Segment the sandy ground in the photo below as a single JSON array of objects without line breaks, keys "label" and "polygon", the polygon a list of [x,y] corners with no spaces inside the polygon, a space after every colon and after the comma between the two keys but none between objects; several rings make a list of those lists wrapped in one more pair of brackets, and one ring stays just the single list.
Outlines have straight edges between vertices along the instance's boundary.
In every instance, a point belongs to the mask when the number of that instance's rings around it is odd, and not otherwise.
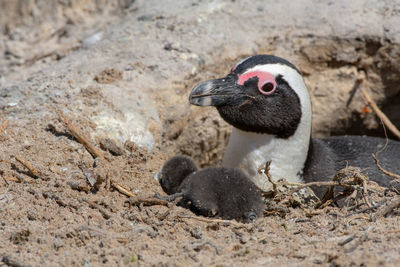
[{"label": "sandy ground", "polygon": [[[188,87],[213,72],[220,74],[242,55],[235,54],[221,66],[203,64],[198,68],[209,70],[206,74],[172,83],[171,89],[149,102],[158,107],[160,118],[150,129],[151,133],[162,130],[160,135],[155,134],[155,146],[151,149],[128,142],[116,141],[116,147],[106,150],[104,136],[93,134],[97,126],[87,115],[100,113],[92,107],[102,103],[113,111],[122,107],[109,102],[109,96],[96,87],[106,83],[110,90],[129,85],[126,73],[133,70],[135,75],[155,75],[150,69],[161,68],[145,62],[131,66],[129,70],[122,67],[114,69],[103,63],[87,73],[76,71],[74,75],[63,77],[59,96],[54,88],[56,79],[47,84],[43,77],[63,76],[60,70],[70,66],[68,60],[72,61],[83,54],[67,57],[87,32],[77,27],[71,30],[67,52],[59,54],[61,44],[52,37],[34,48],[46,57],[27,61],[15,60],[19,58],[8,53],[1,64],[3,76],[10,80],[27,77],[27,85],[16,88],[2,87],[1,96],[5,100],[10,96],[28,99],[22,107],[9,101],[0,111],[0,266],[259,266],[398,266],[400,261],[400,209],[389,205],[400,198],[398,194],[369,183],[371,190],[367,196],[374,207],[369,209],[361,197],[340,208],[331,205],[319,209],[300,194],[281,199],[282,193],[274,198],[266,198],[265,216],[250,224],[200,217],[171,203],[155,202],[152,197],[156,192],[163,194],[158,182],[153,178],[167,158],[177,152],[192,155],[201,166],[216,164],[221,159],[230,128],[211,110],[201,111],[173,105],[169,107],[163,102],[167,94],[173,103],[186,100]],[[63,124],[55,110],[63,110],[73,124],[105,158],[95,158]],[[122,14],[118,13],[96,25],[96,17],[86,23],[83,15],[69,14],[93,33],[116,20]],[[346,64],[335,70],[340,77],[353,72]],[[192,77],[190,73],[191,66],[184,62],[185,77]],[[163,53],[180,51],[173,45],[163,49]],[[155,25],[162,18],[148,18],[138,15],[142,21],[153,20]],[[75,86],[85,83],[86,76],[90,76],[90,83],[97,86]],[[309,74],[308,78],[314,86],[320,82]],[[61,63],[52,71],[59,58],[66,58],[66,63]],[[319,50],[303,51],[309,58]],[[162,77],[156,76],[155,82],[167,84]],[[130,197],[120,191],[122,187],[135,197]],[[15,46],[16,52],[21,45],[29,47],[29,41]],[[41,105],[36,101],[46,97],[49,99]],[[306,72],[309,67],[306,63],[301,69]],[[175,21],[176,17],[167,17],[167,21]],[[134,13],[136,9],[132,8],[125,12]],[[174,63],[177,70],[181,63]]]},{"label": "sandy ground", "polygon": [[[163,193],[153,176],[167,157],[159,151],[150,153],[127,143],[127,154],[115,157],[105,152],[106,160],[95,160],[82,145],[69,135],[58,121],[49,119],[54,129],[46,124],[32,123],[29,133],[10,124],[1,135],[1,141],[10,159],[2,159],[0,167],[2,171],[1,214],[1,259],[4,264],[14,266],[62,265],[67,266],[127,265],[180,266],[197,265],[201,266],[280,265],[303,265],[368,266],[379,265],[396,266],[400,260],[399,249],[400,236],[398,211],[390,212],[386,217],[377,215],[381,208],[356,213],[367,206],[362,204],[355,209],[328,207],[321,209],[306,206],[294,208],[295,204],[288,202],[277,203],[285,210],[277,213],[270,200],[265,207],[273,211],[252,224],[207,220],[179,207],[149,204],[141,199],[150,197],[156,192]],[[387,203],[396,198],[396,194],[380,190],[369,197],[377,203]],[[31,163],[39,173],[37,178],[15,158],[20,157]],[[119,184],[140,198],[132,201],[115,189]],[[98,186],[91,187],[86,176],[101,180]],[[24,151],[14,149],[16,143],[24,142]],[[73,121],[79,128],[84,129],[85,122]],[[17,181],[22,177],[26,182]]]},{"label": "sandy ground", "polygon": [[[400,260],[399,249],[400,234],[398,210],[390,211],[386,217],[377,215],[384,206],[358,213],[367,207],[360,199],[361,206],[340,209],[331,206],[321,209],[298,205],[288,202],[276,203],[284,210],[276,211],[270,198],[265,206],[271,211],[253,224],[207,220],[172,204],[167,206],[144,201],[156,192],[163,193],[153,176],[165,160],[167,155],[159,151],[150,153],[127,143],[125,155],[113,156],[106,151],[106,160],[94,159],[83,146],[74,139],[57,120],[49,119],[50,125],[33,122],[28,131],[15,127],[12,121],[1,135],[1,143],[7,153],[0,162],[2,180],[1,203],[1,239],[0,256],[4,265],[18,266],[59,265],[64,266],[131,265],[178,266],[197,265],[201,266],[280,265],[303,265],[368,266],[379,265],[396,266]],[[369,195],[371,200],[385,205],[398,196],[381,189]],[[29,161],[39,173],[37,179],[16,157]],[[116,190],[119,184],[140,198],[133,200]],[[83,133],[90,127],[83,121],[72,121]],[[15,148],[15,144],[21,142],[25,144],[22,151]],[[101,181],[91,188],[89,178]]]}]

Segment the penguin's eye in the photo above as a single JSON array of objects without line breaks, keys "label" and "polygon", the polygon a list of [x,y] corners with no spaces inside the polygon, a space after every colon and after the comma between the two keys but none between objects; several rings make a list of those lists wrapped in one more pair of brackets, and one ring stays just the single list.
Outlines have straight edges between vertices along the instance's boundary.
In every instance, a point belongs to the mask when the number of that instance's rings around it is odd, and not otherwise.
[{"label": "penguin's eye", "polygon": [[255,212],[251,211],[248,215],[248,219],[251,221],[253,221],[257,219],[257,216]]},{"label": "penguin's eye", "polygon": [[257,87],[259,92],[264,95],[270,95],[274,93],[277,87],[277,84],[274,77],[271,73],[262,71],[250,71],[252,72],[247,72],[243,74],[238,75],[238,79],[237,83],[240,85],[244,85],[245,82],[250,80],[251,79],[257,78],[258,79],[257,83]]},{"label": "penguin's eye", "polygon": [[260,92],[261,93],[265,95],[269,95],[273,93],[274,93],[274,92],[276,88],[276,83],[274,83],[270,81],[266,81],[261,85],[262,86],[258,88]]}]

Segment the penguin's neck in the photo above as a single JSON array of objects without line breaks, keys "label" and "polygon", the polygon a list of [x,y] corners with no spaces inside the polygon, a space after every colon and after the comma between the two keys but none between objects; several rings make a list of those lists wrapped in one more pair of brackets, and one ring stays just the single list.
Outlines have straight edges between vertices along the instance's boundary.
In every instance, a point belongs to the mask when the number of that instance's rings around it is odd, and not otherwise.
[{"label": "penguin's neck", "polygon": [[285,139],[266,134],[260,134],[252,132],[247,132],[233,128],[225,154],[223,164],[226,167],[241,169],[258,187],[264,190],[270,189],[271,185],[264,174],[259,174],[258,169],[265,166],[266,162],[271,160],[270,173],[274,181],[284,178],[286,181],[295,182],[302,182],[302,174],[307,158],[309,148],[311,131],[311,116],[306,116],[302,118],[296,131],[291,137]]}]

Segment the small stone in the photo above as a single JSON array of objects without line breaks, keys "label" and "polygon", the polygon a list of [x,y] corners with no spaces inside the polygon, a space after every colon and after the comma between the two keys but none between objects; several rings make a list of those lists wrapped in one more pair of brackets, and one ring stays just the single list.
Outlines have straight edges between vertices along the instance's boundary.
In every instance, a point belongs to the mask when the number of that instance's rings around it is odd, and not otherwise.
[{"label": "small stone", "polygon": [[53,243],[53,245],[54,249],[58,250],[59,248],[63,247],[63,241],[58,237],[56,237]]},{"label": "small stone", "polygon": [[124,263],[124,264],[128,265],[135,264],[138,262],[138,255],[136,253],[132,253],[132,254],[126,257],[125,256]]},{"label": "small stone", "polygon": [[100,146],[103,150],[108,151],[113,155],[116,156],[120,156],[125,154],[124,150],[116,144],[114,140],[108,138],[104,138],[100,140]]},{"label": "small stone", "polygon": [[82,46],[86,48],[95,44],[100,41],[103,37],[103,32],[98,32],[86,38],[82,41]]},{"label": "small stone", "polygon": [[191,236],[197,239],[202,239],[202,232],[200,227],[198,226],[190,230],[190,234],[193,235]]}]

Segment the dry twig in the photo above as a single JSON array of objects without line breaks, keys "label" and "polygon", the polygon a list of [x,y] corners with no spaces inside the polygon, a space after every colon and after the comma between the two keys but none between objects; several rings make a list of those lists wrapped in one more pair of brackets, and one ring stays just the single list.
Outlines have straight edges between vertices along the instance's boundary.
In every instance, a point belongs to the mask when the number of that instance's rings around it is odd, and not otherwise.
[{"label": "dry twig", "polygon": [[7,180],[10,181],[20,182],[27,183],[32,183],[30,184],[34,183],[34,180],[33,179],[27,180],[22,176],[17,174],[16,173],[15,177],[13,176],[7,177]]},{"label": "dry twig", "polygon": [[130,199],[130,203],[134,205],[138,205],[142,204],[145,206],[150,206],[159,205],[168,207],[169,202],[165,200],[160,199],[151,197],[146,198],[140,197],[131,197]]},{"label": "dry twig", "polygon": [[400,229],[395,229],[397,230],[392,230],[386,231],[382,234],[385,235],[396,233],[400,233]]},{"label": "dry twig", "polygon": [[386,216],[388,214],[394,209],[400,206],[400,197],[398,197],[391,202],[387,204],[383,205],[378,210],[371,218],[371,221],[376,221],[378,218]]},{"label": "dry twig", "polygon": [[[272,161],[270,159],[268,162],[267,160],[265,167],[262,167],[262,166],[258,169],[258,173],[260,174],[262,173],[267,176],[268,181],[272,184],[273,190],[272,197],[274,197],[279,193],[278,188],[277,182],[276,184],[274,181],[270,173],[270,166]],[[270,196],[270,192],[263,192],[264,195],[268,197]]]},{"label": "dry twig", "polygon": [[357,214],[364,213],[367,211],[369,211],[380,207],[381,205],[382,204],[378,204],[368,207],[362,209],[352,213],[345,215],[345,217],[350,217]]},{"label": "dry twig", "polygon": [[11,177],[13,176],[9,177],[6,177],[8,178],[4,180],[7,181],[20,182],[24,182],[24,180],[22,180],[16,177]]},{"label": "dry twig", "polygon": [[287,208],[275,205],[271,206],[270,206],[265,209],[264,209],[263,213],[265,216],[269,216],[277,214],[282,216],[280,217],[285,217],[286,214],[290,213],[290,210]]},{"label": "dry twig", "polygon": [[361,89],[361,91],[365,100],[366,100],[369,106],[373,109],[376,114],[387,127],[395,136],[400,139],[400,132],[396,127],[389,119],[380,109],[374,101],[369,94],[365,89]]},{"label": "dry twig", "polygon": [[69,52],[80,48],[82,46],[80,45],[76,45],[74,46],[67,46],[60,48],[56,50],[51,51],[40,54],[34,55],[34,56],[30,58],[25,60],[25,65],[30,66],[36,62],[45,58],[49,57],[53,57],[53,56],[57,57],[61,57]]},{"label": "dry twig", "polygon": [[[363,197],[365,203],[370,207],[371,205],[369,201],[367,196],[368,188],[367,184],[368,178],[364,175],[362,173],[360,169],[355,167],[347,166],[347,167],[337,172],[334,177],[332,182],[336,182],[340,186],[345,187],[345,190],[341,192],[334,198],[334,186],[328,189],[324,196],[322,200],[317,206],[319,208],[323,208],[332,203],[351,195],[356,190],[362,189],[361,193]],[[358,186],[362,183],[362,187]]]},{"label": "dry twig", "polygon": [[99,157],[100,158],[105,159],[105,158],[101,152],[84,136],[83,136],[67,117],[60,111],[56,111],[59,116],[60,120],[64,126],[68,129],[69,133],[75,138],[78,139],[76,140],[85,146],[85,147],[91,155],[95,158]]},{"label": "dry twig", "polygon": [[[273,186],[273,191],[262,192],[267,199],[272,197],[279,202],[288,201],[293,204],[294,198],[293,194],[305,188],[312,187],[330,187],[327,191],[322,199],[314,208],[323,208],[344,198],[356,191],[354,190],[360,191],[365,203],[370,207],[371,205],[367,196],[368,190],[368,186],[367,184],[368,178],[362,174],[360,168],[351,167],[347,167],[336,173],[334,178],[330,181],[311,182],[306,184],[281,181],[274,182],[268,173],[269,169],[269,165],[267,162],[265,169],[259,168],[259,173],[264,173]],[[268,215],[282,212],[273,208],[270,210],[266,210],[264,213]],[[335,196],[335,187],[343,187],[340,193]]]},{"label": "dry twig", "polygon": [[2,177],[7,186],[9,185],[8,181],[7,180],[3,175],[3,173],[0,173],[0,174]]},{"label": "dry twig", "polygon": [[1,134],[5,131],[8,126],[9,121],[7,120],[6,120],[1,124],[0,129],[0,134]]},{"label": "dry twig", "polygon": [[177,217],[187,219],[193,219],[204,222],[209,223],[220,223],[228,225],[234,224],[235,225],[242,226],[246,226],[245,224],[231,220],[215,219],[208,218],[197,216],[181,215],[177,215]]},{"label": "dry twig", "polygon": [[105,188],[108,192],[110,188],[112,183],[111,180],[111,178],[110,171],[108,170],[106,175]]},{"label": "dry twig", "polygon": [[343,246],[355,239],[357,237],[354,235],[350,235],[350,236],[339,242],[338,245]]},{"label": "dry twig", "polygon": [[400,179],[400,175],[396,174],[393,173],[386,170],[382,167],[381,167],[375,154],[372,154],[373,159],[374,158],[376,165],[380,171],[384,173],[384,174],[397,179]]},{"label": "dry twig", "polygon": [[274,194],[277,194],[278,190],[277,188],[277,184],[274,182],[270,173],[270,170],[271,160],[269,161],[267,161],[265,168],[264,174],[267,176],[269,182],[272,184],[273,188]]},{"label": "dry twig", "polygon": [[[355,179],[356,177],[356,181],[351,180],[349,181],[328,181],[314,182],[304,183],[306,184],[301,183],[285,182],[286,185],[291,186],[297,186],[291,190],[295,192],[308,187],[318,186],[316,187],[331,186],[340,186],[351,189],[363,189],[364,192],[368,191],[368,189],[366,185],[366,180],[359,177],[357,173],[352,173],[351,177],[353,175]],[[361,187],[355,188],[355,184],[356,186],[362,179],[363,187]],[[343,169],[344,171],[347,169]]]},{"label": "dry twig", "polygon": [[34,168],[31,164],[20,156],[16,155],[15,158],[15,159],[27,168],[34,177],[35,178],[40,178],[41,175],[39,171]]},{"label": "dry twig", "polygon": [[334,181],[322,181],[320,182],[311,182],[303,184],[304,183],[298,183],[286,182],[285,184],[289,186],[296,186],[290,190],[292,190],[292,192],[295,192],[308,187],[318,186],[316,187],[333,186],[341,186],[345,187],[350,188],[353,186],[348,184],[344,184]]},{"label": "dry twig", "polygon": [[135,197],[135,194],[134,194],[128,190],[121,186],[115,183],[111,183],[111,186],[115,188],[116,190],[125,195],[129,197]]}]

